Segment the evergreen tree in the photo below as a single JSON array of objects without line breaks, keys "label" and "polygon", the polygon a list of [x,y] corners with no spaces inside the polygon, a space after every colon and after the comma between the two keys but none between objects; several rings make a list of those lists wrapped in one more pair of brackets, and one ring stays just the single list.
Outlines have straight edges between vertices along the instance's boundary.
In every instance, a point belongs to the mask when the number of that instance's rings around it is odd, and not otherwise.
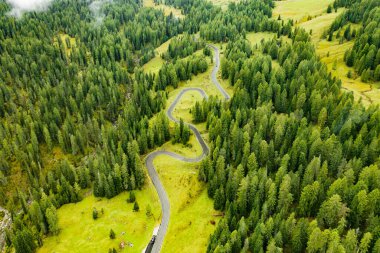
[{"label": "evergreen tree", "polygon": [[115,233],[111,228],[109,236],[110,238],[111,239],[115,239],[116,238],[116,234]]},{"label": "evergreen tree", "polygon": [[139,206],[137,202],[138,201],[134,202],[133,210],[134,212],[138,212],[139,210]]}]

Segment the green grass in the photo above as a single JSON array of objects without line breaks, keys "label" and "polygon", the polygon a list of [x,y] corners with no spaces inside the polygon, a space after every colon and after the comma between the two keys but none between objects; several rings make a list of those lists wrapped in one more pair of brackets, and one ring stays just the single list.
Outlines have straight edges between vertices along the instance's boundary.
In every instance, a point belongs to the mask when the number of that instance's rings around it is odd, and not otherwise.
[{"label": "green grass", "polygon": [[[352,47],[354,42],[352,41],[341,44],[335,40],[331,42],[324,40],[318,43],[317,51],[321,58],[322,62],[326,63],[329,71],[335,76],[339,77],[342,81],[342,85],[344,89],[353,92],[356,100],[361,99],[364,105],[368,105],[372,103],[380,103],[380,98],[378,90],[374,88],[380,86],[379,82],[371,84],[372,83],[365,83],[361,81],[360,77],[349,78],[347,76],[348,71],[355,72],[353,68],[347,66],[343,59],[345,51]],[[333,69],[333,64],[335,60],[337,62],[336,69]]]},{"label": "green grass", "polygon": [[191,164],[179,161],[173,158],[166,156],[161,156],[154,159],[154,164],[158,171],[159,175],[168,194],[171,208],[171,216],[168,231],[164,241],[162,252],[205,252],[210,234],[212,234],[216,226],[211,224],[212,221],[218,222],[219,219],[218,212],[213,209],[213,201],[207,197],[206,185],[198,181],[197,176],[197,164]]},{"label": "green grass", "polygon": [[195,91],[188,91],[183,95],[181,99],[177,104],[173,112],[173,116],[178,119],[182,118],[185,122],[191,123],[193,119],[193,117],[190,111],[193,106],[195,105],[196,101],[200,102],[204,99],[203,98],[199,92]]},{"label": "green grass", "polygon": [[210,0],[211,2],[212,3],[217,6],[220,6],[223,10],[227,9],[228,5],[233,2],[237,3],[238,2],[240,1],[238,0]]},{"label": "green grass", "polygon": [[[58,209],[59,225],[61,230],[58,236],[50,236],[45,239],[43,247],[38,250],[39,253],[68,252],[108,252],[108,249],[113,247],[119,249],[119,243],[123,241],[133,243],[133,247],[127,247],[124,252],[140,252],[145,248],[151,237],[154,226],[160,221],[160,205],[154,189],[150,182],[142,191],[135,191],[137,201],[140,207],[140,212],[132,212],[133,204],[125,202],[129,195],[125,192],[111,199],[98,199],[91,195],[87,197],[80,202],[75,204],[67,204]],[[104,208],[104,214],[100,214],[100,218],[93,220],[92,215],[92,211],[95,206],[99,211]],[[149,203],[153,213],[153,217],[147,217],[146,210]],[[116,239],[112,240],[109,237],[110,228],[114,230],[116,234]],[[124,236],[121,232],[125,232]]]},{"label": "green grass", "polygon": [[299,26],[304,28],[308,33],[311,29],[312,31],[311,37],[313,42],[317,44],[321,39],[322,36],[325,31],[327,31],[337,16],[338,16],[344,11],[343,7],[336,12],[329,13],[325,13],[322,15],[305,22],[299,24]]},{"label": "green grass", "polygon": [[253,32],[249,32],[251,33],[247,33],[246,38],[251,44],[253,46],[260,43],[263,40],[270,40],[276,37],[276,34],[271,32],[259,32],[257,33]]},{"label": "green grass", "polygon": [[282,19],[292,19],[296,22],[300,22],[307,21],[308,17],[313,17],[323,14],[321,13],[326,13],[328,5],[333,3],[335,0],[288,0],[284,1],[275,1],[275,7],[273,11],[273,18],[277,18],[280,14]]},{"label": "green grass", "polygon": [[[197,168],[198,164],[193,164],[182,162],[167,156],[163,155],[158,157],[154,160],[154,164],[168,194],[171,207],[171,216],[168,231],[166,235],[163,247],[162,252],[205,252],[207,246],[209,235],[215,230],[215,225],[210,224],[213,221],[218,222],[220,214],[213,209],[213,201],[207,197],[207,188],[205,184],[198,181],[197,176]],[[211,81],[210,76],[212,70],[213,64],[208,57],[209,64],[209,68],[206,72],[193,77],[192,80],[181,82],[178,89],[169,89],[169,93],[166,108],[172,103],[182,88],[189,87],[199,87],[205,90],[208,95],[214,95],[221,96],[219,91]],[[190,91],[183,95],[173,112],[173,116],[177,118],[183,118],[185,122],[192,122],[192,117],[189,110],[196,102],[203,99],[199,93],[195,91]],[[175,144],[168,142],[157,149],[161,150],[165,150],[174,152],[187,157],[195,157],[201,155],[202,151],[200,145],[193,134],[191,135],[189,145]],[[196,125],[202,136],[207,142],[208,138],[205,123]],[[232,94],[232,87],[227,90]],[[172,129],[174,124],[170,122]],[[221,83],[226,87],[229,85]],[[222,45],[218,45],[220,49]],[[196,54],[200,54],[199,50]]]},{"label": "green grass", "polygon": [[[66,54],[68,57],[71,53],[73,47],[74,48],[76,45],[76,39],[72,37],[69,36],[69,35],[61,33],[61,34],[58,35],[62,41],[65,49]],[[67,45],[66,42],[66,38],[70,38],[69,39],[71,45],[70,49]],[[55,42],[58,43],[58,41]]]},{"label": "green grass", "polygon": [[153,0],[143,0],[143,3],[144,7],[149,7],[157,9],[162,10],[166,16],[168,16],[172,13],[175,17],[180,18],[184,18],[184,15],[182,14],[180,9],[177,9],[171,6],[166,5],[162,4],[156,5]]},{"label": "green grass", "polygon": [[165,62],[164,61],[161,57],[161,55],[167,51],[171,40],[170,38],[169,40],[162,44],[158,47],[155,50],[155,57],[145,64],[143,65],[142,69],[146,72],[157,73],[162,66]]}]

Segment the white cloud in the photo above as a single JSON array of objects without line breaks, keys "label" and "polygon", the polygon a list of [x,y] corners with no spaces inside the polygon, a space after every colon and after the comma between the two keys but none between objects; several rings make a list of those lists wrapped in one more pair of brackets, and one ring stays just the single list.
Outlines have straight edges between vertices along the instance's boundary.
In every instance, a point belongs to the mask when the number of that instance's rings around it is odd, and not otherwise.
[{"label": "white cloud", "polygon": [[34,11],[42,11],[47,9],[52,1],[53,0],[6,0],[7,3],[11,6],[12,6],[12,9],[9,14],[14,16],[19,17],[25,12]]},{"label": "white cloud", "polygon": [[94,0],[89,6],[90,9],[94,16],[96,20],[96,23],[99,24],[103,21],[104,15],[101,11],[102,8],[104,4],[108,3],[112,3],[112,0]]}]

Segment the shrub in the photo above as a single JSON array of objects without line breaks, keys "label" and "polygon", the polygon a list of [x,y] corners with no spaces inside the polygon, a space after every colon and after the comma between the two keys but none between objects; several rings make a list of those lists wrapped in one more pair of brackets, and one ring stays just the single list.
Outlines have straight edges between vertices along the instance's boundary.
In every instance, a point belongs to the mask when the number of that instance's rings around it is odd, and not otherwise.
[{"label": "shrub", "polygon": [[95,221],[98,217],[98,212],[96,208],[94,208],[93,211],[92,216]]},{"label": "shrub", "polygon": [[116,237],[116,235],[114,231],[113,230],[112,228],[110,231],[109,237],[111,238],[109,239],[115,239]]},{"label": "shrub", "polygon": [[133,211],[138,212],[139,210],[139,206],[137,202],[134,203]]},{"label": "shrub", "polygon": [[128,199],[127,200],[128,203],[132,203],[136,201],[136,199],[135,195],[133,191],[131,191]]}]

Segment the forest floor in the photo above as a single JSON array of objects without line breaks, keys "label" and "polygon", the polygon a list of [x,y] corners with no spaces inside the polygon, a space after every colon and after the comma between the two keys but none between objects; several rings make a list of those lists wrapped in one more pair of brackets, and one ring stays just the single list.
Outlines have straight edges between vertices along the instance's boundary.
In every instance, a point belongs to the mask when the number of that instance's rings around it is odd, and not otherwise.
[{"label": "forest floor", "polygon": [[[283,20],[292,19],[295,21],[295,26],[303,27],[307,31],[312,30],[311,38],[316,47],[317,52],[321,59],[327,66],[328,70],[342,81],[342,88],[347,91],[353,92],[354,96],[356,100],[362,100],[363,104],[367,106],[373,103],[380,104],[380,82],[370,83],[366,83],[362,82],[360,76],[353,75],[353,78],[347,78],[348,71],[355,73],[354,69],[346,65],[343,59],[345,52],[353,46],[354,41],[345,42],[341,44],[334,38],[331,42],[323,38],[323,34],[330,26],[337,16],[344,12],[344,8],[340,8],[337,12],[333,12],[329,14],[326,12],[328,5],[333,3],[333,0],[322,0],[318,1],[310,0],[287,0],[285,1],[278,1],[275,3],[276,7],[273,11],[273,18],[276,18],[280,15]],[[351,24],[351,28],[358,28],[359,25]]]},{"label": "forest floor", "polygon": [[[120,242],[132,243],[133,247],[126,246],[128,252],[136,252],[140,253],[146,246],[151,237],[153,229],[160,219],[161,210],[157,195],[151,182],[149,181],[143,190],[139,191],[135,191],[136,199],[140,208],[139,212],[133,212],[133,203],[126,203],[130,193],[125,192],[111,199],[101,198],[97,198],[90,194],[81,201],[75,204],[68,204],[63,206],[57,210],[59,225],[61,230],[58,236],[50,236],[44,240],[44,244],[42,248],[38,249],[38,253],[65,252],[108,252],[109,248],[119,249]],[[92,212],[95,207],[99,211],[99,218],[93,221]],[[116,239],[112,240],[109,237],[110,229],[113,229],[116,234]],[[149,218],[146,213],[149,204],[152,214]],[[104,214],[100,211],[104,209]]]}]

